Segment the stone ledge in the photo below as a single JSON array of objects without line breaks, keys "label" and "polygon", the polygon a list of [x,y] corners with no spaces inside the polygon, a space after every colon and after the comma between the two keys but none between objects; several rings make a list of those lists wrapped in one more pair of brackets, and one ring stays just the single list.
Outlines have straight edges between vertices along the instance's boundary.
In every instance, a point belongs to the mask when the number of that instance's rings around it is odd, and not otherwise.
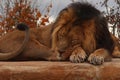
[{"label": "stone ledge", "polygon": [[0,62],[0,80],[120,80],[120,59],[113,59],[113,61],[111,62],[107,62],[102,65],[98,66],[96,66],[86,63],[78,63],[62,62],[56,62],[40,61],[31,61],[15,62]]}]

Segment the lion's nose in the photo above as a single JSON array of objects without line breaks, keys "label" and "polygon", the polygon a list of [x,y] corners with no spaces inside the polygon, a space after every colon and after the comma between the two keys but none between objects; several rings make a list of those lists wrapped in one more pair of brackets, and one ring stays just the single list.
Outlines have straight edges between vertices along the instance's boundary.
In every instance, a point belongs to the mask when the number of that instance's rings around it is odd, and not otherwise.
[{"label": "lion's nose", "polygon": [[64,53],[66,51],[64,50],[58,50],[59,53]]}]

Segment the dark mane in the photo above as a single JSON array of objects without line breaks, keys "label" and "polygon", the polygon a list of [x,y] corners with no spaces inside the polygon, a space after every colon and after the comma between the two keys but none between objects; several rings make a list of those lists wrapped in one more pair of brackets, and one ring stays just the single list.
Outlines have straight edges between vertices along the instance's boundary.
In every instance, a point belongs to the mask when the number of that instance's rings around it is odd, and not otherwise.
[{"label": "dark mane", "polygon": [[[108,24],[105,18],[101,12],[92,5],[88,3],[74,2],[76,3],[72,3],[62,10],[60,11],[59,15],[56,20],[55,24],[62,24],[63,25],[68,24],[72,24],[72,27],[76,26],[81,27],[82,27],[83,30],[85,28],[82,26],[81,25],[85,22],[93,19],[95,22],[95,34],[93,34],[95,39],[96,39],[96,49],[103,48],[108,49],[111,53],[113,50],[114,44],[112,39],[111,36],[111,35],[108,29]],[[69,11],[72,10],[71,12]],[[58,25],[54,25],[56,26]]]},{"label": "dark mane", "polygon": [[[88,3],[84,3],[76,2],[74,3],[69,4],[71,5],[67,5],[69,6],[64,9],[63,8],[63,12],[66,8],[72,8],[74,10],[74,14],[75,14],[77,18],[84,20],[87,20],[95,17],[100,15],[102,13],[98,10],[92,5]],[[61,12],[62,12],[62,11],[61,10]]]},{"label": "dark mane", "polygon": [[105,17],[104,16],[100,16],[95,20],[96,26],[95,24],[96,32],[95,36],[97,43],[96,41],[97,45],[96,45],[98,49],[100,48],[104,48],[109,50],[111,54],[113,52],[114,44],[113,40],[110,33],[108,29],[108,23]]},{"label": "dark mane", "polygon": [[[59,24],[58,23],[65,25],[63,24],[67,24],[68,21],[68,25],[70,21],[73,25],[77,25],[76,24],[78,25],[87,20],[89,20],[100,17],[101,15],[102,17],[102,13],[92,5],[88,3],[74,2],[76,3],[72,3],[62,10],[60,12],[58,16],[55,21],[55,24]],[[69,11],[72,10],[72,12]],[[64,22],[60,22],[63,21],[64,20]]]}]

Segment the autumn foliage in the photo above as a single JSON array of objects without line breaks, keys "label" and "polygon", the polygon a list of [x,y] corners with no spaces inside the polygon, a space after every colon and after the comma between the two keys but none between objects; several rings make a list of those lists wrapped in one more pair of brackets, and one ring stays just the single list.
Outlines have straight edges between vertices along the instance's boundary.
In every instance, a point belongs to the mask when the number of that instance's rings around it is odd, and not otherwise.
[{"label": "autumn foliage", "polygon": [[[49,17],[46,15],[42,16],[40,11],[38,9],[34,8],[31,7],[31,2],[28,0],[14,0],[14,5],[13,7],[8,9],[8,7],[4,7],[7,8],[3,10],[6,10],[7,14],[6,12],[6,17],[2,17],[4,16],[0,15],[1,22],[0,20],[0,36],[5,34],[6,33],[10,31],[13,31],[14,30],[14,26],[19,23],[22,22],[26,23],[31,28],[39,27],[41,25],[45,25],[46,22],[50,22],[48,20]],[[38,22],[39,19],[41,19],[41,23]]]},{"label": "autumn foliage", "polygon": [[[6,1],[8,3],[3,4],[2,8],[4,6],[3,10],[0,9],[0,11],[4,11],[3,12],[2,14],[0,12],[0,36],[1,36],[7,33],[8,32],[13,31],[16,24],[22,22],[26,23],[31,28],[35,28],[40,26],[41,25],[46,25],[46,22],[49,22],[49,15],[48,15],[52,7],[52,0],[50,4],[47,4],[47,7],[44,9],[46,9],[46,13],[44,14],[45,15],[41,14],[40,10],[30,5],[34,3],[32,1],[38,2],[41,0],[0,0],[0,6],[1,8],[1,4]],[[114,0],[114,4],[116,5],[109,5],[109,1],[111,0],[104,0],[100,1],[97,1],[96,4],[97,5],[101,7],[104,7],[105,10],[103,12],[106,17],[106,20],[107,18],[109,24],[111,24],[110,28],[112,28],[112,32],[115,36],[116,33],[118,38],[119,37],[120,39],[120,0]],[[71,2],[75,2],[77,0],[70,0]],[[12,4],[12,5],[9,4],[13,3]],[[3,13],[5,15],[2,15]],[[42,0],[45,1],[47,0]],[[85,0],[88,1],[90,0]]]}]

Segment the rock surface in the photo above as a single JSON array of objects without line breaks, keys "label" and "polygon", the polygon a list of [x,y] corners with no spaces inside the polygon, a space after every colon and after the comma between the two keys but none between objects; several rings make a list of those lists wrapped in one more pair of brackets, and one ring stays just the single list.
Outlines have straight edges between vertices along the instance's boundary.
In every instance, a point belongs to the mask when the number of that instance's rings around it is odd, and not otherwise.
[{"label": "rock surface", "polygon": [[120,59],[113,59],[113,61],[111,62],[107,62],[102,65],[96,66],[92,65],[88,63],[79,63],[63,62],[58,62],[42,61],[29,61],[13,62],[0,62],[0,80],[120,80]]}]

